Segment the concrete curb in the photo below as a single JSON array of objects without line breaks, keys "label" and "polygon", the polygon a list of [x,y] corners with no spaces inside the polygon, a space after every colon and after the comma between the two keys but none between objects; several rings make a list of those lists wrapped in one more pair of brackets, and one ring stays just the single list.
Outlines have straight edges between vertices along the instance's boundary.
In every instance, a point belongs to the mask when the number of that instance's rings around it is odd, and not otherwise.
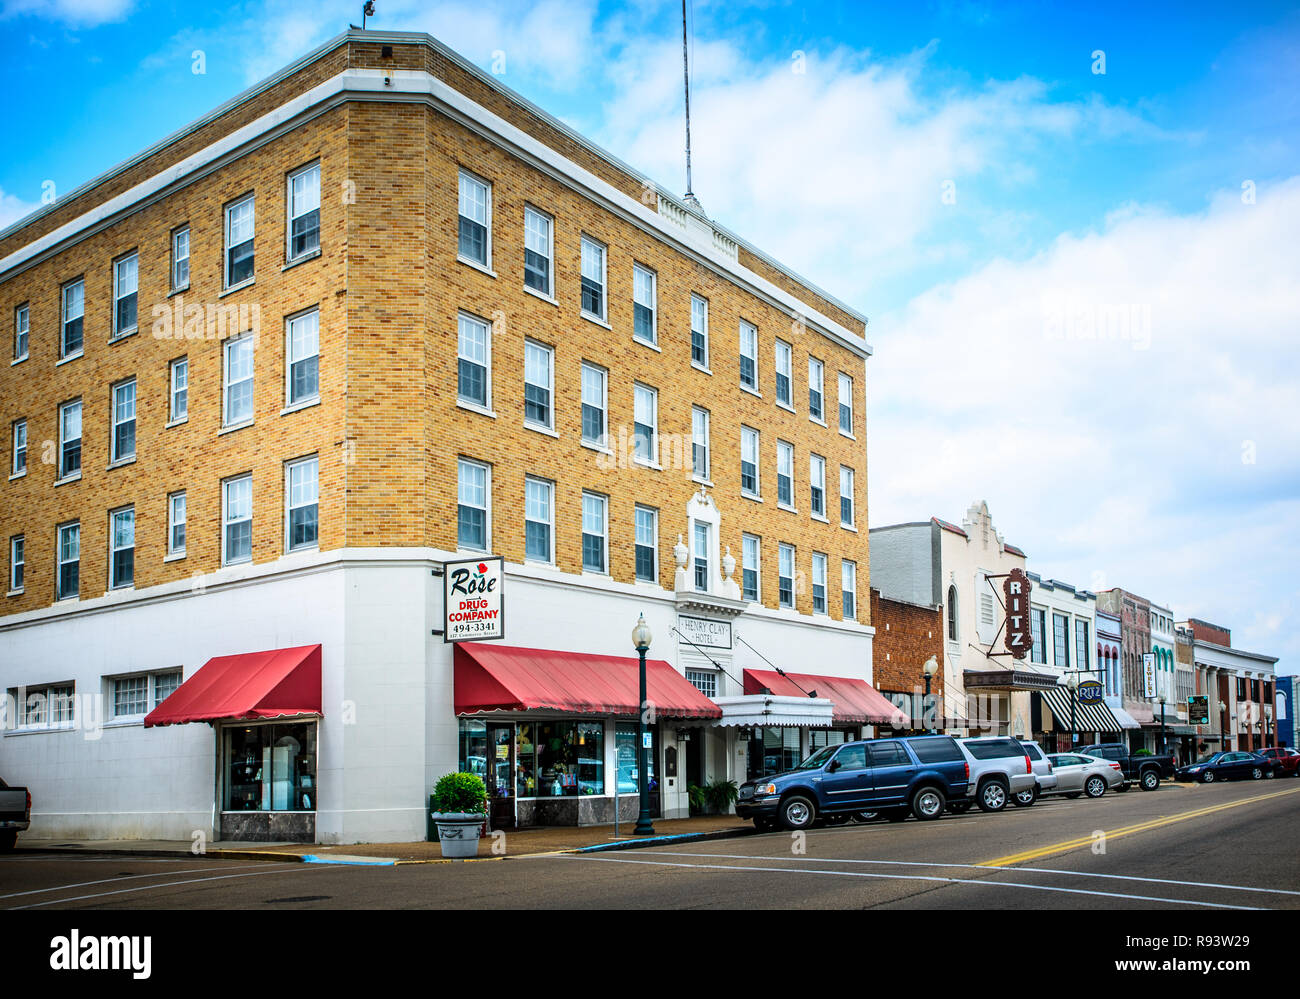
[{"label": "concrete curb", "polygon": [[659,845],[741,837],[755,834],[757,830],[753,828],[739,828],[737,829],[717,830],[708,832],[653,836],[630,840],[621,840],[610,843],[600,844],[560,852],[573,854],[614,850],[642,848]]}]

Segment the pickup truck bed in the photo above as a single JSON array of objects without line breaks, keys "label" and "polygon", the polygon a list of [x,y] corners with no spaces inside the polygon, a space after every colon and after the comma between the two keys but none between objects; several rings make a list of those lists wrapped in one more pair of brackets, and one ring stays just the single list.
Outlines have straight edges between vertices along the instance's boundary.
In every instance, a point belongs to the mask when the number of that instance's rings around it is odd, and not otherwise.
[{"label": "pickup truck bed", "polygon": [[10,852],[16,844],[17,836],[20,831],[26,831],[30,824],[30,794],[26,788],[14,788],[7,785],[4,781],[0,779],[0,852]]},{"label": "pickup truck bed", "polygon": [[1126,780],[1137,783],[1143,791],[1157,790],[1162,779],[1173,778],[1175,770],[1173,754],[1155,755],[1130,755],[1128,748],[1120,743],[1083,745],[1077,752],[1102,758],[1119,763]]}]

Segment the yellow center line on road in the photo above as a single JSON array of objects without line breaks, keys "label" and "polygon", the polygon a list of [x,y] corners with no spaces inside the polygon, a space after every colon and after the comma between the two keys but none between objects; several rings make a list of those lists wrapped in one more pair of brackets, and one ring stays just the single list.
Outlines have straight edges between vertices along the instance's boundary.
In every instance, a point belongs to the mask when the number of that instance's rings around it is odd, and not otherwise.
[{"label": "yellow center line on road", "polygon": [[[1106,841],[1147,831],[1245,805],[1300,792],[1300,788],[1258,795],[1236,801],[1162,817],[1134,825],[1101,832]],[[982,862],[974,866],[987,867],[999,867],[1017,864],[1090,846],[1095,842],[1096,834],[1089,835]]]}]

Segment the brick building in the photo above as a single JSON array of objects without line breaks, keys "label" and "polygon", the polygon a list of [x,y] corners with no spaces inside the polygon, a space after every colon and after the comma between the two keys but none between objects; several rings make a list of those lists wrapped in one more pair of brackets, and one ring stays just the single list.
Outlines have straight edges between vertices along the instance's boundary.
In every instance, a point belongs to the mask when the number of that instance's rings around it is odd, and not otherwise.
[{"label": "brick building", "polygon": [[[942,730],[951,726],[946,719],[942,679],[944,675],[943,620],[941,607],[912,603],[905,600],[882,597],[878,589],[871,587],[871,619],[876,632],[873,644],[873,686],[909,715],[909,728],[915,731]],[[930,685],[930,700],[925,700],[926,682],[923,666],[931,658],[935,659],[938,669]]]},{"label": "brick building", "polygon": [[[873,689],[866,494],[865,318],[586,140],[426,35],[350,31],[135,157],[0,234],[0,315],[12,319],[13,361],[0,374],[12,459],[0,514],[10,584],[0,611],[0,677],[7,692],[6,776],[39,789],[33,836],[231,836],[353,841],[423,835],[423,799],[436,775],[460,767],[485,773],[502,821],[603,821],[630,780],[628,705],[562,709],[518,688],[509,707],[462,702],[470,678],[506,669],[481,649],[443,644],[442,564],[457,557],[503,556],[509,611],[505,646],[573,691],[563,656],[604,656],[615,671],[631,669],[630,629],[642,612],[656,634],[652,652],[684,685],[665,676],[651,764],[660,814],[684,813],[687,784],[756,773],[890,716]],[[207,669],[261,670],[267,701],[196,714],[205,725],[144,726],[170,693]],[[774,694],[763,671],[807,663],[866,689],[861,703]],[[293,658],[238,659],[269,650],[298,650]],[[271,704],[288,687],[299,700]]]},{"label": "brick building", "polygon": [[1208,698],[1210,724],[1193,727],[1198,749],[1255,750],[1278,745],[1276,706],[1276,657],[1250,652],[1233,646],[1229,629],[1194,618],[1176,624],[1184,643],[1189,644],[1196,677],[1196,691]]}]

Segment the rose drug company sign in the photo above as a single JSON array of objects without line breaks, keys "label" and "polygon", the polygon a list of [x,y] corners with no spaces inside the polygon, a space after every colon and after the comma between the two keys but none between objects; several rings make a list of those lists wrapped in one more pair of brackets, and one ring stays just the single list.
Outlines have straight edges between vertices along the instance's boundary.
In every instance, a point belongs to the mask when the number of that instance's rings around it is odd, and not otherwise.
[{"label": "rose drug company sign", "polygon": [[503,606],[504,558],[498,557],[444,563],[444,643],[500,639],[504,637]]},{"label": "rose drug company sign", "polygon": [[1004,603],[1006,614],[1006,630],[1005,647],[1015,659],[1024,659],[1032,647],[1032,630],[1029,597],[1032,585],[1026,573],[1021,568],[1015,568],[1003,579]]}]

